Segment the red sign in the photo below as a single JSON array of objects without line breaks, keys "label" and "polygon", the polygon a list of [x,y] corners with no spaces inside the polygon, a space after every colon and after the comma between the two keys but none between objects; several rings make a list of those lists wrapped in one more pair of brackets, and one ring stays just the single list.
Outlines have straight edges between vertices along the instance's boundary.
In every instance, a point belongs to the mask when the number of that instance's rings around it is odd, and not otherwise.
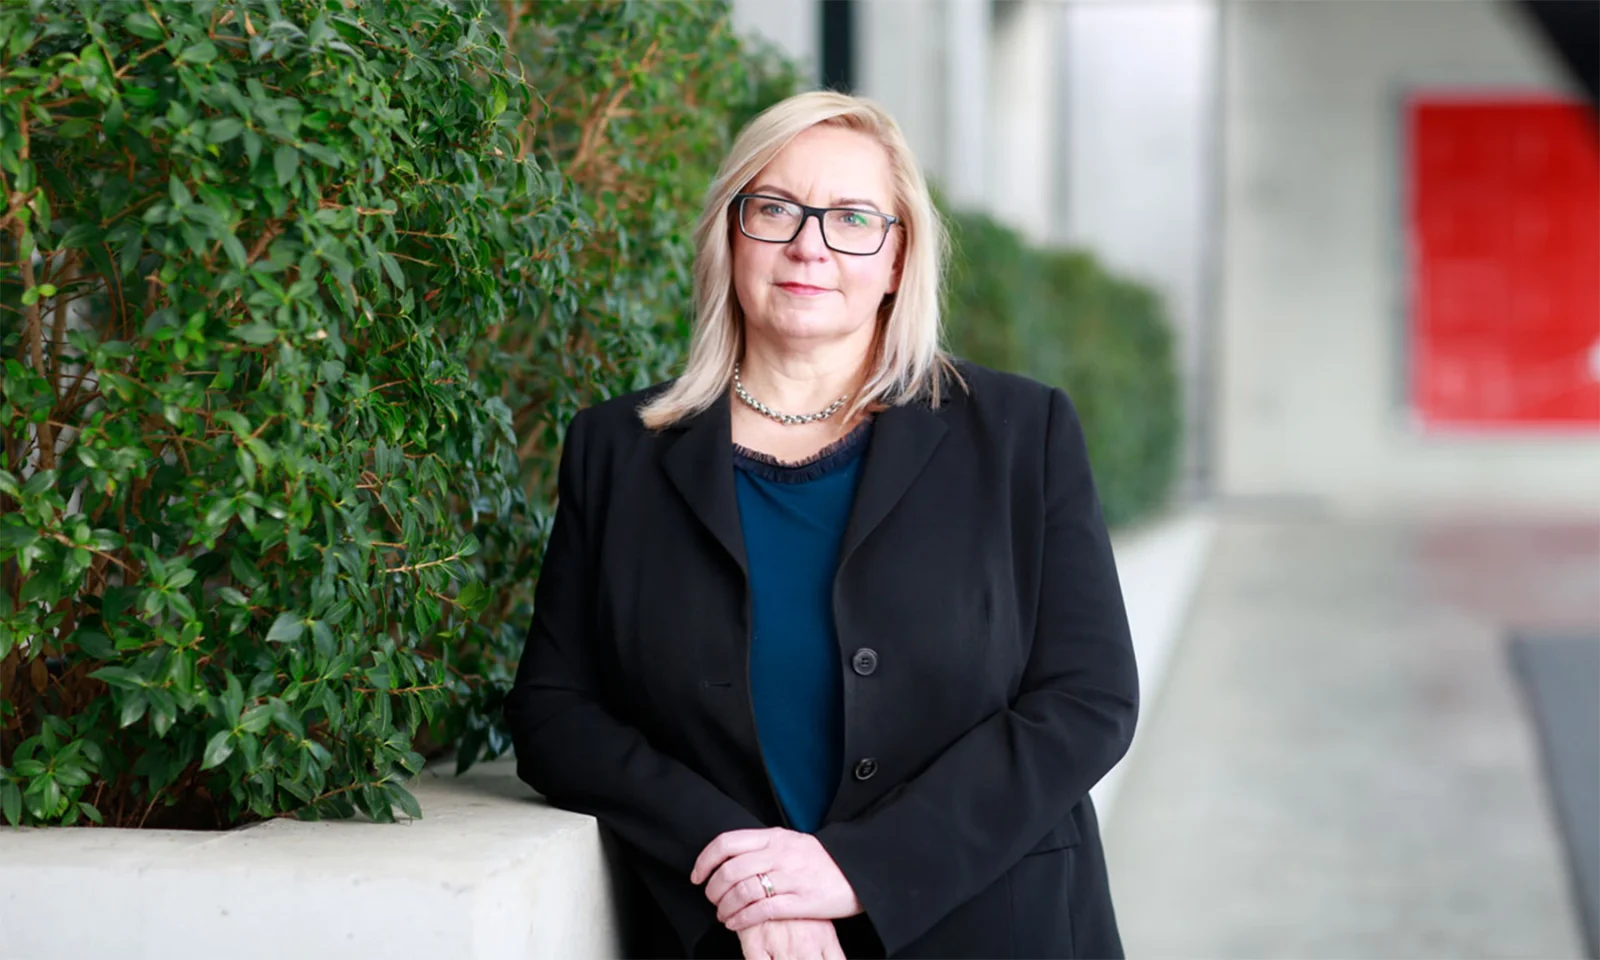
[{"label": "red sign", "polygon": [[1600,429],[1600,145],[1593,116],[1579,103],[1544,99],[1473,99],[1419,96],[1408,103],[1408,220],[1412,258],[1410,317],[1412,404],[1427,427],[1544,428]]}]

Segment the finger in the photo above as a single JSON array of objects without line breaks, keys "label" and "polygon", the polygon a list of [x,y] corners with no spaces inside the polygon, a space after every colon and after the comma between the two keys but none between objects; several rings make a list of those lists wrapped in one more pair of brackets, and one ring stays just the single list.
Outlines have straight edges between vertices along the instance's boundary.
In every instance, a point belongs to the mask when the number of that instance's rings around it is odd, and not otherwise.
[{"label": "finger", "polygon": [[712,875],[705,888],[706,897],[713,903],[719,902],[729,889],[745,879],[758,878],[761,873],[770,873],[773,869],[771,858],[765,855],[765,850],[756,853],[738,856],[725,861]]},{"label": "finger", "polygon": [[805,919],[811,916],[806,907],[804,898],[798,896],[781,894],[771,897],[764,897],[749,904],[731,915],[723,923],[726,928],[736,933],[754,925],[776,919]]},{"label": "finger", "polygon": [[769,840],[770,830],[736,830],[721,834],[712,840],[698,856],[691,873],[691,882],[697,885],[704,882],[719,865],[730,857],[752,852],[765,848]]},{"label": "finger", "polygon": [[847,960],[846,956],[843,951],[842,946],[835,935],[828,938],[828,942],[826,943],[822,952],[822,956],[823,960]]},{"label": "finger", "polygon": [[773,956],[766,948],[753,944],[742,947],[743,953],[745,960],[774,960]]},{"label": "finger", "polygon": [[749,878],[731,887],[717,903],[717,918],[719,922],[724,922],[752,903],[766,898],[765,889],[756,878]]}]

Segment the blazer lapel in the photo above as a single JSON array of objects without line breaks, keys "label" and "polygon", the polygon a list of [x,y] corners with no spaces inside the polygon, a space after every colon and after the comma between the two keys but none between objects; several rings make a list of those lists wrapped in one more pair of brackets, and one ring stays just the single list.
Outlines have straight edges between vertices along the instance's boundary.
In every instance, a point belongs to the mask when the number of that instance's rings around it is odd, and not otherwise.
[{"label": "blazer lapel", "polygon": [[895,506],[924,468],[947,430],[946,424],[935,412],[919,403],[891,407],[878,414],[869,446],[866,452],[853,511],[847,526],[839,561],[841,567]]},{"label": "blazer lapel", "polygon": [[[667,475],[696,516],[747,574],[748,569],[738,508],[732,461],[731,418],[726,392],[710,408],[688,421],[662,456]],[[890,408],[878,414],[838,561],[841,566],[884,519],[923,470],[948,428],[941,417],[925,406],[915,403]]]},{"label": "blazer lapel", "polygon": [[688,421],[663,455],[663,465],[669,477],[696,516],[741,567],[748,573],[734,479],[730,413],[727,393],[725,392],[712,406]]}]

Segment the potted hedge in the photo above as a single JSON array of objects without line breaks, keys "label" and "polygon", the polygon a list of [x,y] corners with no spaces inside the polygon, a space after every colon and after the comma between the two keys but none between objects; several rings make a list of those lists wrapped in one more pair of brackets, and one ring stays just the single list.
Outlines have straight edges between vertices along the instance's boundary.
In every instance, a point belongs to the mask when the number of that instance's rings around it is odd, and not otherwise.
[{"label": "potted hedge", "polygon": [[12,824],[220,827],[272,816],[419,815],[405,783],[424,763],[412,738],[447,703],[453,649],[488,598],[472,574],[475,519],[510,509],[519,487],[511,409],[470,372],[468,360],[508,313],[507,297],[561,296],[560,263],[583,216],[560,176],[518,145],[529,94],[484,0],[321,2],[306,0],[148,0],[138,5],[31,0],[0,5],[0,655],[0,813]]},{"label": "potted hedge", "polygon": [[1082,421],[1107,523],[1118,527],[1146,518],[1164,506],[1177,476],[1182,442],[1182,410],[1173,334],[1163,303],[1153,289],[1110,272],[1087,250],[1030,247],[1017,233],[981,213],[951,214],[954,252],[945,309],[951,342],[957,352],[983,363],[1025,374],[1062,388],[1071,395]]}]

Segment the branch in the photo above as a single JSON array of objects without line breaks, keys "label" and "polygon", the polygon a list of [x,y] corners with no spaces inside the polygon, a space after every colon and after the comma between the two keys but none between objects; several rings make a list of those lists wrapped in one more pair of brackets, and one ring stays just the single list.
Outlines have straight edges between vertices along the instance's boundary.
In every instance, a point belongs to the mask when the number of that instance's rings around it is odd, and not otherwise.
[{"label": "branch", "polygon": [[133,570],[130,566],[114,556],[96,549],[85,547],[58,532],[51,532],[46,535],[52,539],[71,547],[89,550],[91,554],[111,562],[123,569],[126,573],[133,574]]},{"label": "branch", "polygon": [[445,558],[413,565],[406,565],[385,569],[383,573],[410,573],[445,564],[461,559],[461,555],[457,553]]}]

